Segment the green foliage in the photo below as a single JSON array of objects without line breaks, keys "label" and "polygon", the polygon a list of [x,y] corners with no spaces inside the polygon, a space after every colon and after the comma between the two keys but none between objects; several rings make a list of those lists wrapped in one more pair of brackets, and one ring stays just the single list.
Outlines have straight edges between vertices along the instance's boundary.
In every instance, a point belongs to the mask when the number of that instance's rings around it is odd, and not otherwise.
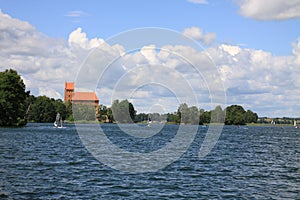
[{"label": "green foliage", "polygon": [[66,112],[65,119],[69,121],[74,121],[74,118],[72,108],[72,103],[70,101],[66,101],[68,102],[65,102]]},{"label": "green foliage", "polygon": [[115,100],[112,105],[112,107],[111,107],[114,120],[119,123],[133,123],[136,113],[136,112],[134,109],[134,108],[133,104],[128,101],[129,100],[124,100],[120,102],[119,100]]},{"label": "green foliage", "polygon": [[251,110],[247,110],[246,115],[245,113],[245,117],[246,123],[256,123],[258,121],[258,117],[257,113],[252,112]]},{"label": "green foliage", "polygon": [[224,123],[225,119],[225,111],[222,110],[221,106],[217,105],[215,109],[211,111],[211,117],[210,122],[213,123]]},{"label": "green foliage", "polygon": [[56,110],[54,106],[54,102],[49,98],[45,96],[39,96],[39,98],[38,96],[32,105],[31,103],[30,111],[28,116],[28,120],[30,121],[39,122],[55,122]]},{"label": "green foliage", "polygon": [[25,100],[29,93],[30,92],[25,92],[25,85],[21,78],[15,70],[9,69],[11,70],[5,70],[4,72],[0,72],[0,126],[22,126],[26,124],[25,115],[26,111],[25,104]]},{"label": "green foliage", "polygon": [[140,113],[136,115],[134,121],[134,122],[138,123],[139,122],[143,122],[148,120],[148,114],[144,113]]},{"label": "green foliage", "polygon": [[243,107],[239,105],[233,105],[226,108],[226,115],[225,124],[228,125],[245,125],[246,123],[250,123],[257,122],[258,118],[257,114],[249,110],[245,111]]},{"label": "green foliage", "polygon": [[31,96],[27,99],[27,104],[30,104],[30,108],[28,116],[28,120],[30,121],[37,122],[54,122],[55,120],[56,115],[58,112],[64,121],[68,115],[68,111],[66,106],[63,102],[63,101],[59,99],[57,100],[44,96],[35,97]]},{"label": "green foliage", "polygon": [[199,124],[199,116],[200,114],[197,107],[196,106],[188,107],[189,106],[185,103],[184,103],[180,105],[177,112],[179,119],[181,119],[180,122],[184,124]]},{"label": "green foliage", "polygon": [[200,117],[199,118],[199,124],[201,124],[201,125],[205,123],[210,123],[211,116],[211,112],[209,111],[205,111],[204,109],[200,109],[199,112]]},{"label": "green foliage", "polygon": [[178,114],[179,113],[174,112],[176,113],[168,113],[167,116],[167,122],[172,123],[176,123],[176,124],[180,123],[180,118]]},{"label": "green foliage", "polygon": [[101,122],[109,123],[113,122],[113,117],[111,108],[109,108],[106,106],[101,104],[100,106],[99,104],[98,115],[98,120]]},{"label": "green foliage", "polygon": [[246,123],[244,115],[246,112],[242,106],[237,105],[233,105],[226,108],[226,113],[225,124],[228,125],[245,125]]}]

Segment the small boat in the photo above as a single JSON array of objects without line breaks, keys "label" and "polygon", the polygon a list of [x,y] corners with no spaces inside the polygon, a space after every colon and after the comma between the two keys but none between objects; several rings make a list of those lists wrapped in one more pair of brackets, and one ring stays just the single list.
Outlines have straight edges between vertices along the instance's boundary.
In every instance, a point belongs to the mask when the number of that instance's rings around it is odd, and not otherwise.
[{"label": "small boat", "polygon": [[297,126],[297,123],[295,119],[294,121],[294,127],[296,128],[300,128],[300,126]]},{"label": "small boat", "polygon": [[152,121],[150,117],[151,116],[148,116],[147,125],[149,128],[151,125]]},{"label": "small boat", "polygon": [[271,122],[272,125],[276,125],[276,123],[273,119]]},{"label": "small boat", "polygon": [[[63,127],[62,118],[60,117],[60,113],[57,113],[55,122],[54,123],[54,127],[57,128],[65,128]],[[60,127],[59,125],[60,122]]]}]

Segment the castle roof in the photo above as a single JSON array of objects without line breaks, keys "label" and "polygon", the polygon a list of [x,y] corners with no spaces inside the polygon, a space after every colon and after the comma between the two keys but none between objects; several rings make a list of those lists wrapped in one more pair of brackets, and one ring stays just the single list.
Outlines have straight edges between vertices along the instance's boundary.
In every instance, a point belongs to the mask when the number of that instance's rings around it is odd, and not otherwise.
[{"label": "castle roof", "polygon": [[68,90],[74,90],[74,82],[65,82],[65,89]]},{"label": "castle roof", "polygon": [[72,100],[75,101],[99,101],[99,100],[95,92],[74,92],[73,95]]}]

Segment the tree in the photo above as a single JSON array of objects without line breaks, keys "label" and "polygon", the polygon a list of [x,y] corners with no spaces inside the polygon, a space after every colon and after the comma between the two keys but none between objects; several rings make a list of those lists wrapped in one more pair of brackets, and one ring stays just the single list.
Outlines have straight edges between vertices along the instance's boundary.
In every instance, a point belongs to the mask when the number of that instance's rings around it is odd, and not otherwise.
[{"label": "tree", "polygon": [[217,105],[215,109],[211,111],[211,122],[218,123],[224,123],[225,118],[225,114],[220,105]]},{"label": "tree", "polygon": [[196,125],[200,124],[199,123],[199,112],[197,107],[195,106],[193,106],[189,108],[190,123]]},{"label": "tree", "polygon": [[204,109],[200,109],[199,114],[200,115],[199,118],[199,124],[210,123],[211,115],[211,111],[205,111]]},{"label": "tree", "polygon": [[107,110],[107,114],[109,122],[112,123],[114,120],[112,110],[113,109],[109,108]]},{"label": "tree", "polygon": [[175,112],[176,113],[168,113],[167,116],[167,122],[176,123],[176,124],[180,123],[180,119],[179,114]]},{"label": "tree", "polygon": [[61,99],[57,99],[57,100],[52,99],[52,101],[56,110],[56,113],[60,113],[60,115],[63,121],[64,120],[68,117],[68,112],[67,107]]},{"label": "tree", "polygon": [[144,113],[140,113],[136,115],[134,121],[135,122],[139,123],[137,122],[143,122],[148,120],[148,114]]},{"label": "tree", "polygon": [[188,107],[189,106],[186,103],[180,104],[177,112],[178,116],[178,117],[181,121],[181,123],[186,124],[199,124],[199,111],[197,107],[196,106]]},{"label": "tree", "polygon": [[99,114],[98,120],[101,122],[106,122],[106,121],[108,118],[108,113],[107,115],[108,109],[105,105],[100,104],[98,110],[98,116]]},{"label": "tree", "polygon": [[70,100],[69,99],[66,103],[65,101],[66,113],[66,119],[70,121],[74,121],[73,111],[72,108],[72,104]]},{"label": "tree", "polygon": [[28,97],[26,101],[26,105],[28,105],[28,115],[27,117],[29,121],[34,122],[38,122],[42,123],[49,122],[54,122],[57,113],[60,113],[62,120],[64,120],[69,117],[69,112],[67,107],[61,99],[56,99],[58,100],[44,96],[33,97],[32,95]]},{"label": "tree", "polygon": [[181,104],[180,105],[177,112],[180,119],[181,119],[181,123],[185,124],[189,123],[189,109],[187,104],[185,103]]},{"label": "tree", "polygon": [[256,123],[258,120],[258,115],[257,114],[252,112],[251,110],[247,110],[246,114],[245,112],[245,117],[246,123]]},{"label": "tree", "polygon": [[29,92],[25,92],[25,85],[23,81],[20,76],[15,70],[10,69],[0,73],[0,126],[22,126],[26,124],[25,116],[26,112],[25,103],[26,97],[29,96]]},{"label": "tree", "polygon": [[32,105],[31,105],[28,117],[28,120],[35,122],[54,122],[55,120],[56,114],[57,112],[55,106],[55,100],[45,96],[39,96],[39,98],[38,96]]},{"label": "tree", "polygon": [[226,108],[226,113],[225,124],[228,125],[245,125],[246,123],[245,114],[246,112],[242,106],[238,105],[233,105]]},{"label": "tree", "polygon": [[113,103],[112,107],[111,107],[113,115],[114,120],[118,122],[119,123],[133,123],[134,117],[135,119],[136,112],[132,103],[131,104],[128,100],[124,100],[120,102],[119,100],[115,100]]}]

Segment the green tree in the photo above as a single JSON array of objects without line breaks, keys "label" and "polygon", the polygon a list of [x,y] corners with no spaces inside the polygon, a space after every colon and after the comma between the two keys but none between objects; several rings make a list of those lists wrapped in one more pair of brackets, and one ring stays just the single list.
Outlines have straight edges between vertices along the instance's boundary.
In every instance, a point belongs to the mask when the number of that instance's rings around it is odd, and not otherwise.
[{"label": "green tree", "polygon": [[180,119],[179,114],[175,112],[176,113],[168,113],[167,116],[167,122],[172,123],[176,123],[176,124],[180,123]]},{"label": "green tree", "polygon": [[109,122],[112,123],[114,121],[112,109],[110,108],[107,109],[107,114]]},{"label": "green tree", "polygon": [[99,106],[98,115],[99,115],[98,120],[101,122],[112,122],[111,118],[112,119],[111,109],[104,105],[100,104]]},{"label": "green tree", "polygon": [[199,112],[197,107],[195,106],[193,106],[189,108],[189,115],[190,121],[188,121],[192,124],[197,125],[199,124]]},{"label": "green tree", "polygon": [[65,102],[66,110],[66,119],[70,121],[74,121],[73,113],[72,109],[72,105],[71,101],[67,100],[69,101]]},{"label": "green tree", "polygon": [[227,106],[226,111],[225,124],[228,125],[245,125],[246,123],[245,114],[246,112],[242,106],[238,105],[233,105],[228,107]]},{"label": "green tree", "polygon": [[256,123],[258,120],[258,115],[250,110],[247,110],[246,114],[245,112],[245,117],[246,123]]},{"label": "green tree", "polygon": [[68,117],[68,111],[66,106],[62,100],[61,99],[53,100],[52,98],[52,100],[54,104],[55,110],[56,108],[56,113],[60,113],[60,115],[63,121],[64,120]]},{"label": "green tree", "polygon": [[143,122],[148,120],[148,114],[144,113],[140,113],[136,115],[134,121],[135,122],[139,123],[137,122]]},{"label": "green tree", "polygon": [[5,70],[4,72],[0,72],[0,126],[22,126],[26,124],[25,116],[26,112],[25,103],[26,97],[29,96],[29,92],[25,92],[25,85],[19,74],[15,70],[9,69],[11,70]]},{"label": "green tree", "polygon": [[180,122],[184,124],[190,123],[188,122],[190,121],[189,110],[188,105],[185,103],[181,104],[180,105],[177,112],[178,113],[178,117],[179,117],[181,121]]},{"label": "green tree", "polygon": [[25,116],[28,121],[28,117],[30,113],[31,107],[34,103],[36,99],[37,98],[33,95],[28,95],[28,96],[25,101],[25,105],[26,111]]},{"label": "green tree", "polygon": [[205,111],[204,109],[200,109],[199,114],[200,115],[199,118],[199,124],[210,123],[211,117],[211,112],[209,111]]},{"label": "green tree", "polygon": [[38,96],[32,105],[31,103],[30,112],[29,110],[28,120],[35,122],[54,122],[56,116],[57,110],[55,106],[55,100],[45,96],[39,96],[39,98]]},{"label": "green tree", "polygon": [[224,123],[225,119],[225,110],[224,112],[219,104],[215,109],[211,111],[211,122],[218,123]]},{"label": "green tree", "polygon": [[114,120],[118,122],[119,123],[133,123],[136,113],[136,112],[132,103],[131,104],[128,100],[124,100],[120,102],[119,100],[115,100],[113,103],[112,108],[111,107],[112,111]]}]

